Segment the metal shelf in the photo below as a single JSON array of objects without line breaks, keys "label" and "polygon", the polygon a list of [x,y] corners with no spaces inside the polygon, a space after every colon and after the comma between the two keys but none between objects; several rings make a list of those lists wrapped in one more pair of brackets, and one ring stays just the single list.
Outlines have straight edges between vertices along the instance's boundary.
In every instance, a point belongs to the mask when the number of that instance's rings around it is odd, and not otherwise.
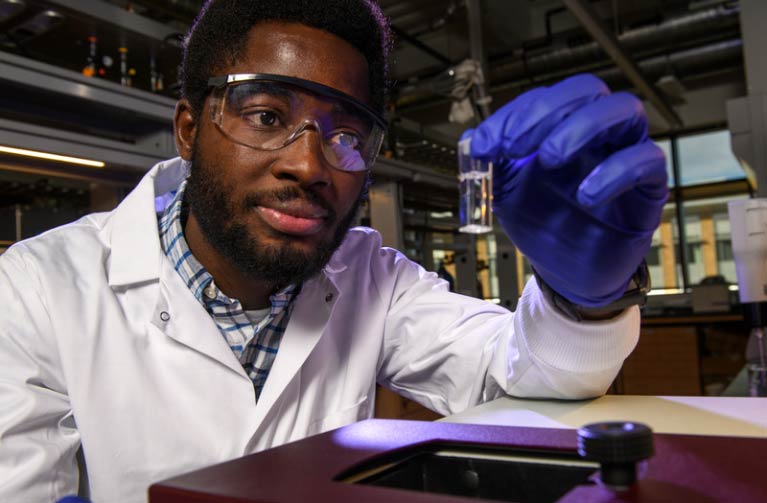
[{"label": "metal shelf", "polygon": [[120,85],[103,79],[86,77],[76,72],[0,51],[0,85],[14,84],[19,88],[39,90],[44,93],[51,93],[62,99],[84,100],[116,111],[127,112],[161,123],[169,124],[172,120],[176,100],[167,97]]},{"label": "metal shelf", "polygon": [[[177,41],[180,28],[160,23],[100,0],[24,0],[23,8],[9,17],[0,19],[0,144],[105,161],[107,165],[106,171],[146,171],[157,161],[176,155],[172,133],[175,98],[170,96],[149,92],[149,61],[152,56],[169,81],[175,81],[181,54]],[[103,78],[90,78],[81,74],[88,52],[88,36],[99,38],[99,56],[108,55],[115,61]],[[129,47],[129,66],[136,68],[135,88],[119,85],[119,47]],[[36,30],[35,20],[52,11],[56,12],[54,23]]]}]

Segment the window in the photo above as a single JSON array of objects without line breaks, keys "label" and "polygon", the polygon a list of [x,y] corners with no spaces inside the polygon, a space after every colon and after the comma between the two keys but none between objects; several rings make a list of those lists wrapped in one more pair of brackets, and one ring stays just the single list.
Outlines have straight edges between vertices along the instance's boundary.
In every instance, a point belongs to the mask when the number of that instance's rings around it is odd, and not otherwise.
[{"label": "window", "polygon": [[724,130],[687,136],[676,139],[679,158],[679,169],[681,181],[681,186],[685,186],[745,179],[745,173],[737,160],[731,152],[729,131]]},{"label": "window", "polygon": [[[661,224],[653,239],[653,246],[646,258],[649,268],[654,288],[673,289],[688,288],[711,276],[722,276],[730,283],[737,283],[730,239],[727,202],[736,199],[749,197],[749,189],[743,169],[730,151],[729,131],[721,130],[669,139],[656,142],[666,153],[671,197],[664,210]],[[676,186],[673,182],[673,163],[672,150],[675,146],[681,183]],[[680,256],[680,241],[685,243],[685,257]],[[681,202],[681,211],[677,212],[676,201]],[[682,217],[682,225],[678,222],[677,215]]]},{"label": "window", "polygon": [[730,225],[727,212],[723,211],[714,215],[714,231],[716,243],[716,257],[719,273],[730,283],[737,284],[737,279],[732,247],[730,232]]}]

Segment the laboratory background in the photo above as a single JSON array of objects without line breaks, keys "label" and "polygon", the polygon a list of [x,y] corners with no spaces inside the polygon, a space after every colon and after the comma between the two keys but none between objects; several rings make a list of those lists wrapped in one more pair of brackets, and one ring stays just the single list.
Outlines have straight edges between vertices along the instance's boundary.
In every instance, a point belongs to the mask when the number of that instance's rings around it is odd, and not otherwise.
[{"label": "laboratory background", "polygon": [[[766,211],[759,198],[767,196],[767,6],[763,0],[480,0],[381,0],[380,4],[392,23],[396,44],[390,61],[392,82],[386,139],[372,173],[373,183],[357,223],[378,229],[385,242],[446,279],[455,291],[512,308],[533,271],[496,223],[488,233],[460,233],[457,146],[461,133],[498,107],[527,90],[585,72],[596,74],[615,91],[629,91],[642,98],[650,120],[650,135],[666,154],[670,196],[647,259],[653,289],[642,309],[641,339],[608,392],[615,395],[680,396],[764,396],[765,384],[749,379],[748,365],[759,365],[765,302],[767,239],[754,244],[752,224],[764,231]],[[0,0],[0,254],[14,243],[93,212],[112,210],[155,163],[175,155],[172,125],[183,36],[201,6],[202,0]],[[436,415],[389,392],[379,393],[377,417],[433,420]],[[760,217],[746,221],[744,211]]]}]

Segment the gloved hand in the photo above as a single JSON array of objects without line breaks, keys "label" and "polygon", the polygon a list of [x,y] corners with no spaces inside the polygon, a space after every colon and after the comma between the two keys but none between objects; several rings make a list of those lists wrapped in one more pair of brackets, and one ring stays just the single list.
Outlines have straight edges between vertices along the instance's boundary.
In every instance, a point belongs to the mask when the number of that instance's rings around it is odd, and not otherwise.
[{"label": "gloved hand", "polygon": [[534,269],[551,288],[573,303],[588,307],[602,307],[621,297],[638,266],[649,250],[654,230],[658,226],[668,194],[664,154],[647,137],[648,123],[640,101],[628,93],[611,93],[602,81],[591,75],[577,75],[550,87],[531,90],[502,107],[477,127],[464,133],[463,137],[472,136],[471,156],[493,162],[493,210],[511,240],[529,260]]}]

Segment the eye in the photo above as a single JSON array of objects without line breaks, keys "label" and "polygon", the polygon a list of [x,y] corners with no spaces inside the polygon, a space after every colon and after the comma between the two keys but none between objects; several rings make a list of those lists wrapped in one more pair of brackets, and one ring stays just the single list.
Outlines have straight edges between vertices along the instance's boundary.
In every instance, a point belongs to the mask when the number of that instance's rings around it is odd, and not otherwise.
[{"label": "eye", "polygon": [[254,126],[259,127],[272,127],[279,124],[279,117],[276,112],[267,110],[262,110],[258,111],[253,111],[249,113],[244,113],[242,117]]},{"label": "eye", "polygon": [[275,131],[284,128],[284,124],[282,114],[277,110],[270,108],[265,108],[261,107],[252,109],[240,111],[238,115],[244,126],[254,130],[259,130],[263,132],[270,131]]},{"label": "eye", "polygon": [[273,112],[266,111],[262,112],[259,112],[257,116],[258,120],[261,125],[270,126],[274,125],[277,121],[277,115]]}]

